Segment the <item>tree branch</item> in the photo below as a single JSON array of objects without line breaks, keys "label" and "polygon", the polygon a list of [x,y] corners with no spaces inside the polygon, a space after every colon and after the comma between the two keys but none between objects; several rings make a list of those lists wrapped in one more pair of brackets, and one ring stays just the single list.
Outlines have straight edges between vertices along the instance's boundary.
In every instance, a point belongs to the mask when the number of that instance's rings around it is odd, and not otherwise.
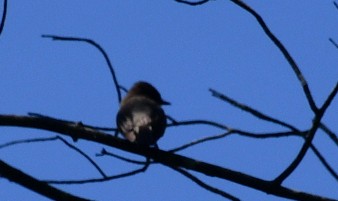
[{"label": "tree branch", "polygon": [[310,147],[313,151],[320,161],[332,176],[338,181],[338,176],[336,172],[334,170],[328,163],[326,160],[320,153],[314,145],[311,145]]},{"label": "tree branch", "polygon": [[89,199],[81,198],[70,194],[60,190],[47,184],[47,183],[40,181],[21,171],[11,166],[4,162],[5,161],[0,160],[0,176],[5,178],[22,186],[42,195],[49,198],[54,200],[73,201],[89,201]]},{"label": "tree branch", "polygon": [[76,41],[90,43],[88,44],[92,45],[99,50],[99,51],[104,57],[109,68],[114,83],[118,98],[118,102],[121,102],[122,97],[121,95],[120,86],[117,80],[116,74],[108,56],[108,55],[102,47],[94,41],[90,39],[74,37],[66,37],[54,35],[42,35],[42,37],[47,38],[52,38],[53,40],[68,41]]},{"label": "tree branch", "polygon": [[0,126],[10,126],[34,128],[55,132],[72,137],[76,137],[76,138],[90,141],[120,149],[134,154],[141,155],[168,166],[179,167],[199,172],[212,177],[216,177],[234,182],[261,191],[278,196],[292,199],[309,201],[330,200],[334,200],[331,199],[303,192],[296,191],[279,185],[271,181],[264,180],[245,174],[225,168],[200,161],[179,155],[164,151],[154,148],[146,147],[131,143],[125,140],[120,139],[108,134],[82,127],[75,123],[73,124],[41,118],[26,116],[0,115]]},{"label": "tree branch", "polygon": [[333,2],[334,6],[338,9],[338,3],[334,1]]},{"label": "tree branch", "polygon": [[145,163],[143,167],[132,171],[115,175],[109,176],[107,176],[103,178],[84,179],[80,180],[42,180],[45,182],[51,184],[61,184],[66,185],[79,184],[83,184],[101,182],[108,181],[116,179],[118,179],[135,175],[146,171],[149,166],[149,163]]},{"label": "tree branch", "polygon": [[219,128],[223,130],[228,130],[226,131],[232,130],[229,127],[216,122],[205,120],[193,120],[181,121],[177,121],[170,117],[169,119],[174,123],[172,123],[167,125],[167,127],[171,127],[187,125],[199,125],[197,124],[205,125],[209,125],[214,127]]},{"label": "tree branch", "polygon": [[336,134],[328,128],[325,124],[321,123],[319,126],[319,128],[321,128],[332,140],[337,146],[338,144],[338,138]]},{"label": "tree branch", "polygon": [[217,194],[222,196],[223,197],[233,201],[240,201],[239,199],[233,196],[232,195],[221,190],[211,186],[203,182],[199,179],[191,174],[187,171],[183,169],[174,167],[169,167],[176,171],[185,176],[194,182],[198,185],[205,189],[209,191]]},{"label": "tree branch", "polygon": [[4,27],[7,14],[7,0],[4,0],[3,3],[3,9],[2,16],[0,24],[0,35],[2,34]]},{"label": "tree branch", "polygon": [[311,109],[313,112],[317,112],[318,109],[314,101],[310,90],[307,82],[298,66],[295,61],[287,50],[277,37],[272,33],[266,24],[263,19],[258,13],[245,3],[241,0],[230,0],[234,3],[255,17],[255,18],[263,30],[264,32],[268,37],[276,46],[281,52],[287,61],[290,65],[297,77],[302,87],[309,105]]},{"label": "tree branch", "polygon": [[196,6],[204,4],[210,1],[208,0],[202,0],[194,2],[192,2],[184,0],[175,0],[176,2],[181,3],[192,6]]},{"label": "tree branch", "polygon": [[213,89],[209,89],[209,91],[213,94],[211,95],[222,100],[242,110],[247,112],[260,119],[270,122],[286,127],[295,132],[299,132],[299,130],[293,126],[291,125],[274,118],[273,118],[258,111],[244,104],[238,102],[225,95],[220,93]]},{"label": "tree branch", "polygon": [[338,48],[338,44],[331,38],[329,38],[329,41],[337,48]]},{"label": "tree branch", "polygon": [[319,109],[314,118],[312,126],[307,135],[304,143],[302,147],[297,156],[289,166],[273,181],[277,183],[277,184],[281,184],[298,166],[304,157],[311,144],[317,130],[320,124],[322,118],[326,110],[334,98],[338,91],[338,82],[335,87],[330,94],[327,99],[324,103],[322,107]]},{"label": "tree branch", "polygon": [[64,143],[66,145],[80,154],[92,164],[95,168],[101,175],[104,178],[108,177],[107,176],[104,172],[94,160],[92,159],[85,153],[81,150],[75,146],[71,144],[61,137],[59,136],[57,136],[57,140],[58,139]]},{"label": "tree branch", "polygon": [[12,141],[7,143],[1,144],[0,145],[0,149],[10,146],[16,145],[19,144],[33,143],[38,142],[43,142],[59,140],[71,149],[72,149],[79,153],[93,165],[103,177],[107,177],[106,175],[101,168],[97,165],[95,161],[91,159],[88,155],[81,150],[75,146],[71,144],[61,137],[59,136],[54,136],[56,137],[43,138],[39,138],[20,140]]},{"label": "tree branch", "polygon": [[196,145],[199,144],[209,141],[216,140],[222,138],[223,138],[230,135],[231,134],[233,133],[231,132],[227,132],[222,134],[210,136],[199,139],[183,145],[173,149],[172,149],[168,151],[174,153],[180,151],[181,151],[188,148]]},{"label": "tree branch", "polygon": [[147,161],[140,161],[131,159],[124,157],[118,155],[107,151],[104,148],[102,149],[100,154],[96,154],[96,156],[110,156],[126,162],[139,165],[144,165],[149,162]]}]

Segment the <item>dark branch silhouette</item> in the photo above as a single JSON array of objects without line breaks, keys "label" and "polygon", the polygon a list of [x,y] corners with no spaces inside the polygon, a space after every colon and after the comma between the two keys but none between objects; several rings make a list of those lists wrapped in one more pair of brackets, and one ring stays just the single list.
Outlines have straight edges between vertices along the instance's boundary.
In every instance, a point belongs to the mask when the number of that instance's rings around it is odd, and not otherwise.
[{"label": "dark branch silhouette", "polygon": [[[79,126],[75,123],[73,124],[65,123],[61,121],[56,121],[49,119],[27,116],[0,115],[0,126],[10,126],[31,128],[35,128],[54,132],[71,137],[75,137],[78,139],[86,140],[108,146],[114,147],[122,150],[149,158],[164,165],[172,167],[180,167],[202,173],[209,176],[227,180],[243,185],[274,195],[292,199],[312,201],[313,200],[334,200],[332,199],[323,197],[290,189],[277,184],[272,181],[268,181],[235,171],[193,159],[154,148],[146,147],[131,143],[125,140],[120,139],[108,134],[97,131],[87,128]],[[107,179],[99,179],[91,181],[91,182],[108,180]],[[56,180],[55,183],[59,183]]]},{"label": "dark branch silhouette", "polygon": [[133,176],[135,175],[146,171],[149,165],[149,163],[146,163],[143,167],[135,170],[124,173],[119,174],[110,176],[107,176],[103,178],[84,179],[80,180],[42,180],[45,182],[51,184],[61,184],[65,185],[80,184],[84,184],[101,182],[113,180],[131,176]]},{"label": "dark branch silhouette", "polygon": [[198,6],[206,3],[210,1],[211,0],[199,0],[201,1],[192,2],[184,0],[175,0],[176,2],[181,3],[192,6]]},{"label": "dark branch silhouette", "polygon": [[19,144],[32,143],[37,142],[41,142],[52,141],[57,139],[57,137],[50,137],[48,138],[37,138],[31,139],[17,140],[2,144],[0,144],[0,149],[15,145]]},{"label": "dark branch silhouette", "polygon": [[334,6],[338,9],[338,3],[334,1],[333,2]]},{"label": "dark branch silhouette", "polygon": [[190,147],[194,146],[198,144],[205,143],[205,142],[215,140],[226,137],[232,134],[232,132],[227,132],[222,134],[211,136],[210,136],[200,139],[193,141],[178,147],[170,150],[168,151],[174,153],[180,151],[181,151]]},{"label": "dark branch silhouette", "polygon": [[325,125],[326,124],[321,123],[319,126],[332,140],[337,146],[338,144],[338,138],[336,134]]},{"label": "dark branch silhouette", "polygon": [[148,162],[146,161],[141,161],[135,160],[120,156],[116,154],[106,151],[106,149],[102,149],[100,154],[96,154],[96,156],[110,156],[126,162],[139,165],[144,165]]},{"label": "dark branch silhouette", "polygon": [[311,129],[309,131],[306,136],[305,142],[302,147],[297,156],[294,160],[275,180],[276,183],[281,184],[296,168],[300,163],[304,157],[311,144],[317,130],[320,124],[320,122],[326,110],[336,95],[338,91],[338,82],[335,87],[332,91],[323,105],[318,111],[315,116],[313,122]]},{"label": "dark branch silhouette", "polygon": [[102,169],[97,165],[95,161],[91,159],[88,155],[81,150],[75,146],[71,144],[61,137],[59,136],[54,136],[56,137],[43,138],[39,138],[20,140],[12,141],[7,143],[1,144],[0,145],[0,149],[11,146],[19,144],[23,144],[39,142],[43,142],[59,140],[60,141],[67,146],[72,149],[79,153],[81,155],[93,165],[103,177],[107,177],[106,176]]},{"label": "dark branch silhouette", "polygon": [[220,93],[215,90],[211,89],[209,89],[213,96],[229,103],[234,106],[243,110],[251,114],[260,119],[270,122],[286,127],[295,132],[299,132],[299,130],[293,126],[284,122],[278,120],[262,113],[256,110],[255,110],[248,106],[238,102]]},{"label": "dark branch silhouette", "polygon": [[172,123],[167,125],[167,127],[181,126],[188,125],[207,125],[222,129],[223,130],[230,130],[230,128],[226,126],[219,123],[207,120],[196,120],[180,121],[176,121],[176,120],[169,116],[167,116],[168,119],[172,121]]},{"label": "dark branch silhouette", "polygon": [[217,194],[223,197],[233,201],[240,201],[239,199],[235,197],[230,194],[223,191],[217,188],[211,186],[207,184],[191,174],[187,171],[182,169],[183,168],[170,167],[174,170],[185,176],[203,188],[207,189],[209,191]]},{"label": "dark branch silhouette", "polygon": [[0,173],[1,177],[7,178],[7,179],[20,185],[31,190],[49,198],[54,200],[73,201],[89,201],[89,199],[86,199],[75,196],[60,190],[52,186],[51,186],[44,182],[40,181],[21,171],[11,166],[4,162],[5,161],[0,160]]},{"label": "dark branch silhouette", "polygon": [[338,48],[338,44],[331,38],[329,38],[329,41],[337,48]]},{"label": "dark branch silhouette", "polygon": [[326,160],[320,153],[314,145],[311,145],[310,147],[313,151],[320,161],[332,176],[338,181],[338,176],[334,169],[330,166]]},{"label": "dark branch silhouette", "polygon": [[84,42],[94,46],[96,48],[97,48],[104,57],[109,68],[115,87],[118,99],[118,102],[121,102],[122,97],[120,89],[120,86],[117,80],[117,77],[109,58],[108,55],[101,46],[94,41],[90,39],[75,37],[66,37],[54,35],[42,35],[42,37],[47,38],[52,38],[53,40],[68,41],[75,41]]},{"label": "dark branch silhouette", "polygon": [[0,24],[0,35],[1,35],[4,29],[6,19],[7,13],[7,0],[4,0],[3,3],[3,9],[2,16]]},{"label": "dark branch silhouette", "polygon": [[281,52],[285,58],[292,68],[298,79],[302,87],[305,94],[310,107],[313,112],[316,112],[318,109],[314,101],[310,90],[307,82],[298,66],[293,58],[284,46],[276,36],[271,32],[269,28],[266,24],[261,16],[254,10],[249,6],[242,1],[240,0],[230,0],[234,3],[255,17],[255,18],[263,30],[264,32],[268,37],[276,46]]},{"label": "dark branch silhouette", "polygon": [[80,154],[91,163],[104,178],[108,177],[107,176],[104,172],[96,163],[93,159],[92,159],[85,153],[81,150],[75,146],[71,144],[61,137],[57,136],[57,140],[58,139],[61,141],[66,145]]}]

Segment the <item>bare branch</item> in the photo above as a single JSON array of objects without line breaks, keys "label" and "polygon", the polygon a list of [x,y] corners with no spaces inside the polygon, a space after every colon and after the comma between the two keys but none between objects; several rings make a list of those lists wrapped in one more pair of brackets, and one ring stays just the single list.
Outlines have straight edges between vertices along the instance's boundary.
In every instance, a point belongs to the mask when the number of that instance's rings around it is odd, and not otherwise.
[{"label": "bare branch", "polygon": [[[170,152],[175,153],[191,147],[205,142],[219,139],[233,134],[237,134],[244,137],[256,138],[260,139],[264,139],[280,137],[296,136],[305,138],[305,134],[309,131],[304,131],[300,133],[288,132],[271,133],[261,134],[256,134],[242,131],[234,129],[234,130],[229,131],[229,132],[218,135],[210,136],[199,139],[194,141],[169,150],[167,151]],[[326,160],[320,153],[316,148],[315,146],[311,144],[310,147],[314,152],[324,166],[332,176],[336,179],[338,179],[337,173],[336,173]]]},{"label": "bare branch", "polygon": [[218,139],[223,138],[231,134],[232,132],[229,132],[231,131],[218,135],[210,136],[203,138],[197,140],[183,145],[173,149],[167,151],[170,152],[174,153],[180,151],[181,151],[188,148],[193,146],[199,144],[209,141],[215,140]]},{"label": "bare branch", "polygon": [[0,149],[3,148],[14,145],[27,143],[40,142],[52,141],[59,140],[69,147],[70,148],[74,150],[80,154],[90,162],[98,171],[103,177],[107,177],[106,176],[102,169],[96,164],[94,160],[91,159],[88,155],[78,148],[73,145],[72,145],[66,141],[66,140],[59,136],[54,136],[56,137],[44,138],[39,138],[20,140],[12,141],[1,145],[0,143]]},{"label": "bare branch", "polygon": [[205,120],[194,120],[180,121],[176,121],[176,120],[172,123],[167,125],[167,127],[181,126],[186,125],[195,125],[199,124],[204,125],[209,125],[214,127],[219,128],[223,130],[231,130],[230,128],[226,126],[216,122]]},{"label": "bare branch", "polygon": [[211,89],[208,90],[213,94],[211,95],[222,100],[229,103],[230,104],[247,112],[260,119],[270,122],[286,127],[295,132],[299,132],[299,130],[293,126],[291,125],[274,118],[273,118],[258,111],[244,104],[238,102],[225,95],[220,93],[215,90]]},{"label": "bare branch", "polygon": [[258,13],[245,3],[241,0],[230,0],[234,3],[245,10],[252,15],[253,15],[263,30],[264,32],[268,37],[276,46],[281,52],[288,62],[296,75],[301,85],[306,96],[306,98],[311,109],[314,113],[317,112],[318,109],[314,101],[310,90],[307,82],[298,66],[295,61],[287,50],[277,37],[272,33],[266,24],[263,19]]},{"label": "bare branch", "polygon": [[315,154],[319,159],[320,161],[332,176],[337,180],[338,180],[338,176],[336,172],[334,170],[328,163],[324,157],[323,157],[314,145],[311,145],[311,148]]},{"label": "bare branch", "polygon": [[11,146],[19,144],[28,143],[39,142],[43,142],[56,140],[58,139],[57,135],[56,137],[44,138],[37,138],[31,139],[17,140],[2,144],[0,144],[0,149]]},{"label": "bare branch", "polygon": [[102,47],[94,41],[90,39],[75,37],[66,37],[54,35],[42,35],[42,37],[47,38],[52,38],[53,40],[68,41],[76,41],[90,43],[88,44],[92,45],[97,48],[104,57],[109,68],[115,87],[118,97],[118,102],[121,102],[122,97],[121,96],[120,86],[117,80],[117,78],[113,67],[108,56],[108,55]]},{"label": "bare branch", "polygon": [[144,165],[148,162],[146,161],[139,161],[126,158],[113,153],[106,151],[104,148],[102,149],[100,154],[96,154],[96,156],[103,156],[107,155],[121,160],[126,162],[135,164],[140,165]]},{"label": "bare branch", "polygon": [[233,132],[235,134],[237,134],[241,136],[253,138],[263,139],[272,138],[289,137],[291,136],[304,137],[307,132],[308,131],[303,131],[295,132],[291,131],[281,132],[263,133],[259,134],[255,133],[252,133],[236,129],[234,129]]},{"label": "bare branch", "polygon": [[319,128],[323,130],[332,140],[337,146],[338,144],[338,138],[336,134],[332,131],[323,123],[322,122],[319,126]]},{"label": "bare branch", "polygon": [[331,103],[336,95],[338,91],[338,82],[337,82],[334,88],[330,94],[327,99],[324,103],[322,107],[321,107],[319,112],[324,113]]},{"label": "bare branch", "polygon": [[312,126],[307,135],[304,143],[296,158],[294,160],[274,181],[278,184],[281,184],[298,166],[304,157],[311,144],[317,130],[320,124],[320,122],[326,110],[330,104],[337,93],[338,91],[338,82],[335,87],[330,94],[326,100],[323,105],[318,111],[316,114],[315,118],[314,118]]},{"label": "bare branch", "polygon": [[331,38],[329,38],[329,41],[337,48],[338,48],[338,44]]},{"label": "bare branch", "polygon": [[7,178],[8,180],[16,183],[37,193],[54,200],[73,201],[88,201],[89,199],[82,198],[72,195],[47,184],[47,183],[40,181],[25,173],[11,166],[4,162],[5,161],[0,160],[0,173],[1,177]]},{"label": "bare branch", "polygon": [[191,174],[187,171],[181,168],[171,167],[174,170],[180,173],[188,178],[203,188],[209,191],[217,194],[222,196],[223,197],[233,201],[239,201],[241,200],[237,198],[228,193],[225,192],[217,188],[211,186],[207,184]]},{"label": "bare branch", "polygon": [[175,0],[176,2],[186,4],[192,6],[196,6],[204,4],[210,1],[208,0],[202,0],[194,2],[192,2],[184,0]]},{"label": "bare branch", "polygon": [[56,137],[66,145],[80,154],[90,162],[98,171],[101,175],[101,177],[102,175],[105,179],[107,176],[104,172],[96,163],[93,159],[92,159],[85,153],[81,150],[75,146],[71,144],[61,137],[59,136]]},{"label": "bare branch", "polygon": [[142,168],[136,169],[136,170],[124,173],[111,176],[108,176],[104,178],[85,179],[83,180],[42,180],[45,182],[51,184],[63,184],[65,185],[80,184],[94,183],[108,181],[118,179],[135,175],[146,171],[149,165],[149,163],[146,163]]},{"label": "bare branch", "polygon": [[117,148],[134,154],[141,155],[167,166],[180,167],[202,173],[209,176],[227,180],[261,191],[278,196],[292,199],[312,201],[325,200],[334,200],[332,199],[323,197],[303,192],[297,191],[278,185],[273,182],[264,180],[245,174],[225,168],[193,159],[154,148],[137,145],[129,142],[129,141],[120,139],[108,134],[78,126],[75,124],[65,124],[59,121],[55,121],[50,119],[41,118],[26,116],[0,115],[0,126],[9,126],[33,128],[56,132],[68,136],[73,136],[82,139]]},{"label": "bare branch", "polygon": [[333,2],[334,6],[338,9],[338,3],[334,1]]},{"label": "bare branch", "polygon": [[266,133],[260,134],[252,133],[236,129],[230,129],[228,132],[216,135],[210,136],[205,137],[188,143],[167,151],[174,153],[202,143],[219,139],[226,137],[230,135],[235,134],[245,137],[247,137],[259,139],[265,139],[272,138],[287,137],[292,136],[303,137],[306,133],[305,131],[298,133],[296,133],[292,131],[284,132]]},{"label": "bare branch", "polygon": [[0,35],[2,34],[4,27],[6,19],[7,13],[7,0],[4,0],[3,3],[3,9],[2,16],[0,24]]}]

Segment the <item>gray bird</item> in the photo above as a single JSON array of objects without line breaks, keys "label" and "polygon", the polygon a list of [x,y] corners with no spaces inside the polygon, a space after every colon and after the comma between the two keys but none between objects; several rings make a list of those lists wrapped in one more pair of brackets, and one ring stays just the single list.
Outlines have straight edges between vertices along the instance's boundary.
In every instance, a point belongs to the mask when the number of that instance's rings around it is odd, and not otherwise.
[{"label": "gray bird", "polygon": [[121,103],[119,111],[116,117],[116,121],[119,131],[131,142],[149,146],[153,145],[157,146],[156,142],[162,137],[166,128],[166,115],[160,105],[169,105],[170,103],[163,100],[160,94],[157,89],[147,82],[140,81],[135,83]]}]

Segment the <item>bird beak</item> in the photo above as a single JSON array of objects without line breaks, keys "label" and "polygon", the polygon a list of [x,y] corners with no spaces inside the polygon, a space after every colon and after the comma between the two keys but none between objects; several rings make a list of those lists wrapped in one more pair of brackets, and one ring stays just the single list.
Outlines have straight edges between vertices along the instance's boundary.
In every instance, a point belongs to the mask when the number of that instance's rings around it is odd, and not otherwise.
[{"label": "bird beak", "polygon": [[161,104],[164,105],[171,105],[171,103],[164,100],[163,99]]}]

